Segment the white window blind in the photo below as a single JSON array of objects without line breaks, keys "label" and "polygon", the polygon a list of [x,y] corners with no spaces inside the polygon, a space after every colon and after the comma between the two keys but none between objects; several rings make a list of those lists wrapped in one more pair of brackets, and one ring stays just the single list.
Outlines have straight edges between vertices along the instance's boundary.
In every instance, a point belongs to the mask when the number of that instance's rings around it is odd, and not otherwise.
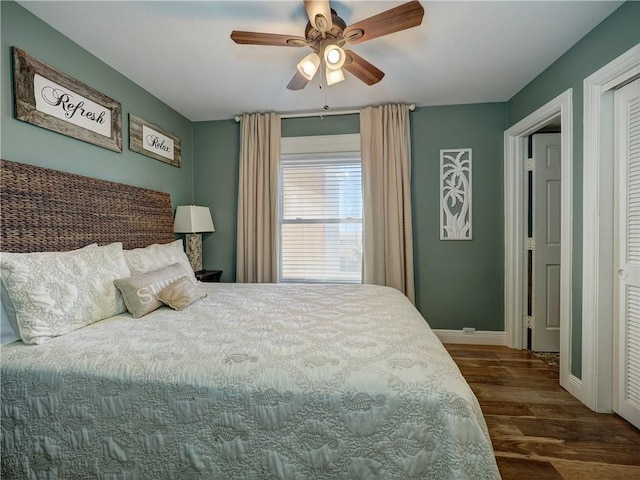
[{"label": "white window blind", "polygon": [[360,283],[362,274],[362,196],[361,159],[359,153],[334,153],[315,154],[286,154],[281,156],[280,179],[280,282],[327,282]]}]

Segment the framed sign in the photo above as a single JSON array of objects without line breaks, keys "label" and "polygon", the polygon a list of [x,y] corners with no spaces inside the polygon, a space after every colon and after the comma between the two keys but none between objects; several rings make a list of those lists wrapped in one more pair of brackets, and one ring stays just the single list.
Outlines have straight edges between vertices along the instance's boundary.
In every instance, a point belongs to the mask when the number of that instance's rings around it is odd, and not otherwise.
[{"label": "framed sign", "polygon": [[156,125],[146,121],[130,112],[129,117],[129,149],[133,151],[170,164],[177,167],[181,167],[181,140],[176,136],[163,130]]},{"label": "framed sign", "polygon": [[471,175],[472,149],[454,149],[440,150],[440,240],[472,240],[472,218]]},{"label": "framed sign", "polygon": [[33,57],[17,47],[13,47],[13,64],[15,117],[19,120],[51,130],[117,152],[122,152],[122,113],[121,104],[94,89]]}]

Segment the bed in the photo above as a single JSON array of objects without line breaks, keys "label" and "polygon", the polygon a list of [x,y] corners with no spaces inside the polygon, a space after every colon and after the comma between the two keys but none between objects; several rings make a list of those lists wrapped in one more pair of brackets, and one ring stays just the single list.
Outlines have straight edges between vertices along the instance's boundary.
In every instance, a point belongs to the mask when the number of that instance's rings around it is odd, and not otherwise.
[{"label": "bed", "polygon": [[[162,306],[135,319],[128,310],[30,345],[20,341],[1,346],[2,418],[2,478],[121,479],[334,479],[363,478],[500,479],[487,429],[479,404],[448,353],[412,304],[394,288],[367,285],[197,284],[198,298],[180,311]],[[96,249],[113,251],[113,242],[122,242],[123,251],[144,251],[174,243],[170,199],[164,194],[2,160],[2,252],[65,251],[86,247],[68,255],[95,255]],[[94,209],[76,217],[68,228],[80,232],[53,244],[25,241],[26,231],[11,233],[25,221],[4,220],[19,211],[31,210],[28,231],[36,233],[39,215],[49,218],[58,201],[50,199],[36,208],[26,207],[44,179],[73,183],[83,190],[98,181],[100,197],[115,188],[131,193],[115,195],[119,201],[128,196],[146,205],[145,218],[152,217],[149,236],[138,232],[140,222],[131,222],[116,213],[108,201],[105,212],[97,211],[100,202],[79,200]],[[74,211],[75,195],[67,195],[64,211]],[[63,190],[56,184],[49,193]]]}]

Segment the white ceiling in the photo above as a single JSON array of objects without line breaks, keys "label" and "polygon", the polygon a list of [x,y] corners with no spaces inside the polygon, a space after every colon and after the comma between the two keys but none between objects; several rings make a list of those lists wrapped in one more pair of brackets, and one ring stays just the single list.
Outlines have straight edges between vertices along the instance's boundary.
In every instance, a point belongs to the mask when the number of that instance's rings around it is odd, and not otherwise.
[{"label": "white ceiling", "polygon": [[[296,63],[309,52],[308,48],[237,45],[228,38],[232,29],[303,36],[307,18],[302,0],[274,1],[22,1],[21,5],[192,121],[228,119],[245,112],[272,111],[283,113],[318,111],[326,104],[334,111],[393,102],[402,102],[425,106],[507,101],[624,2],[617,1],[422,1],[426,14],[421,26],[351,46],[352,50],[385,72],[386,76],[376,85],[368,86],[346,72],[347,81],[320,89],[318,76],[301,91],[287,91],[286,86],[295,72]],[[332,1],[331,5],[348,25],[404,3],[400,1]]]}]

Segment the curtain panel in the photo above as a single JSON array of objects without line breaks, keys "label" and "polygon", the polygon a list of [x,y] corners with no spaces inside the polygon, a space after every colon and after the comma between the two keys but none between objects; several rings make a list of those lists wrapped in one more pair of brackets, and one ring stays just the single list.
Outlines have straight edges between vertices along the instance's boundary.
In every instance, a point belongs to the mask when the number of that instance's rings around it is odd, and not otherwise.
[{"label": "curtain panel", "polygon": [[237,234],[237,282],[260,283],[278,282],[277,239],[278,174],[280,157],[281,117],[274,113],[242,115],[238,203]]},{"label": "curtain panel", "polygon": [[369,107],[360,111],[360,123],[363,193],[363,282],[394,287],[402,292],[413,302],[415,301],[413,258],[412,215],[410,183],[411,179],[411,153],[409,105],[383,105],[376,107]]}]

